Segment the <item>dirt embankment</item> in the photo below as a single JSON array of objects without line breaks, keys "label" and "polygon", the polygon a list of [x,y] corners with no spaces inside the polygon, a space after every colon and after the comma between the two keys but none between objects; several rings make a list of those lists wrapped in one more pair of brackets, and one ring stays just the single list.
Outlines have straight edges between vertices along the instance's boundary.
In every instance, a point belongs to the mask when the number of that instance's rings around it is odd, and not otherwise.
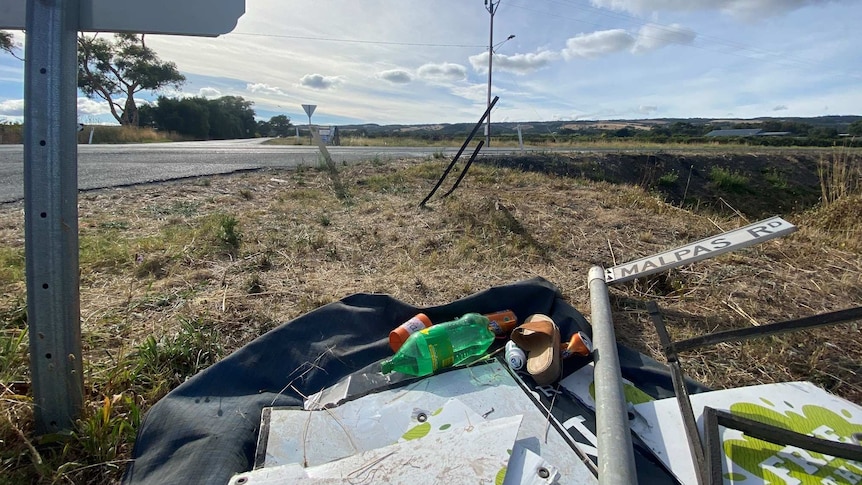
[{"label": "dirt embankment", "polygon": [[618,184],[636,185],[663,195],[667,201],[675,205],[702,209],[713,208],[722,212],[734,209],[749,217],[755,218],[807,210],[819,202],[821,195],[818,168],[832,159],[833,153],[825,150],[799,153],[718,153],[714,154],[658,153],[613,153],[549,154],[481,158],[479,163],[570,177],[579,177]]}]

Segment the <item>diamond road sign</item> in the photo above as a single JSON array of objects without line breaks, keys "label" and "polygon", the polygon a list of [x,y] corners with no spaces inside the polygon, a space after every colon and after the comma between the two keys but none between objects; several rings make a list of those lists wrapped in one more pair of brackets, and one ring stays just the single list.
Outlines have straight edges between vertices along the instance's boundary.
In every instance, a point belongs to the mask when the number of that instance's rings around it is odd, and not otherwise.
[{"label": "diamond road sign", "polygon": [[[245,0],[150,0],[146,2],[123,0],[80,0],[78,31],[121,32],[207,36],[216,36],[230,32],[235,28],[238,20],[245,12]],[[26,28],[26,0],[0,0],[0,29],[15,29],[22,30]]]}]

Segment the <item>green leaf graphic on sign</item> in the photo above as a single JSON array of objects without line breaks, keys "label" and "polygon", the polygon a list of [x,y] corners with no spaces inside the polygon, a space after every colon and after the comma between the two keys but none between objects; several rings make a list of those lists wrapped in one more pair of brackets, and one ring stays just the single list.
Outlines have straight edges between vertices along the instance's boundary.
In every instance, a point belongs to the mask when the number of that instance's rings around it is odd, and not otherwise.
[{"label": "green leaf graphic on sign", "polygon": [[[623,385],[624,395],[628,403],[635,404],[640,404],[653,401],[655,399],[628,382],[624,382]],[[589,391],[590,395],[595,401],[595,381],[590,382]]]},{"label": "green leaf graphic on sign", "polygon": [[406,440],[412,440],[421,438],[425,436],[430,432],[431,428],[431,423],[425,422],[413,427],[402,435],[402,438]]},{"label": "green leaf graphic on sign", "polygon": [[451,426],[451,424],[445,424],[441,426],[438,429],[442,431],[450,428]]},{"label": "green leaf graphic on sign", "polygon": [[[862,464],[793,447],[774,444],[746,436],[739,439],[728,439],[723,442],[723,448],[726,455],[735,465],[767,483],[777,484],[814,483],[855,484],[862,480]],[[850,437],[853,433],[862,432],[862,425],[851,423],[835,412],[818,405],[803,405],[799,414],[796,410],[782,413],[754,403],[736,403],[729,408],[733,414],[771,425],[805,434],[835,441],[850,442]],[[848,413],[841,412],[844,416],[851,417]]]},{"label": "green leaf graphic on sign", "polygon": [[504,482],[505,477],[507,470],[507,466],[506,468],[505,466],[500,469],[496,475],[495,480],[495,485],[502,485]]}]

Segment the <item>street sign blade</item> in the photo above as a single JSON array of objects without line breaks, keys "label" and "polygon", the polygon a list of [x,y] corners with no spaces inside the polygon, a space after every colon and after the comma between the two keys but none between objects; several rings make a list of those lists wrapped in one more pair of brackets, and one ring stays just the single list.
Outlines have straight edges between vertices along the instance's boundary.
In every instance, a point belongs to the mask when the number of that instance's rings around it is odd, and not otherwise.
[{"label": "street sign blade", "polygon": [[[216,36],[231,32],[236,26],[238,20],[245,12],[245,0],[151,0],[147,2],[135,2],[128,0],[80,0],[78,30],[92,32],[119,32],[208,36]],[[25,29],[27,1],[23,0],[0,0],[0,29]]]},{"label": "street sign blade", "polygon": [[312,116],[317,106],[308,104],[303,104],[302,106],[305,112],[309,118]]},{"label": "street sign blade", "polygon": [[620,283],[706,259],[738,249],[757,244],[791,233],[797,229],[794,225],[777,216],[741,228],[695,242],[681,247],[606,269],[605,279],[608,284]]},{"label": "street sign blade", "polygon": [[11,29],[22,30],[25,28],[26,16],[26,1],[18,0],[0,0],[0,29]]}]

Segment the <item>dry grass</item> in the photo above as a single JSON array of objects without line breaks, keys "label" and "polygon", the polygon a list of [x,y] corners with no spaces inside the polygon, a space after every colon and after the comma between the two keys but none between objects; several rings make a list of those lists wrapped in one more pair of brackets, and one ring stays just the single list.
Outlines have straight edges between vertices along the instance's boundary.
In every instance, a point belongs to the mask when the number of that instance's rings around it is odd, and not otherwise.
[{"label": "dry grass", "polygon": [[[80,198],[81,262],[81,306],[88,393],[97,410],[106,396],[123,393],[145,410],[174,383],[142,384],[134,376],[118,377],[123,356],[135,355],[150,337],[180,336],[190,321],[220,337],[218,342],[206,343],[223,355],[278,324],[356,292],[386,293],[417,306],[443,304],[492,286],[540,276],[554,282],[573,305],[589,316],[588,267],[628,261],[745,224],[735,216],[693,212],[673,207],[639,188],[476,165],[450,198],[433,198],[424,210],[418,206],[448,162],[444,160],[405,160],[388,163],[369,163],[340,168],[341,193],[337,194],[327,170],[265,171],[83,193]],[[626,344],[660,359],[659,343],[642,302],[657,299],[675,340],[714,331],[785,320],[845,308],[862,302],[862,257],[858,246],[849,247],[819,212],[784,215],[801,228],[792,236],[611,289],[618,338]],[[862,402],[859,358],[862,343],[855,323],[832,328],[685,353],[682,364],[691,376],[715,388],[788,380],[810,380],[854,402]],[[0,311],[7,315],[24,300],[24,287],[18,266],[23,244],[23,215],[20,203],[0,206],[0,257],[6,266],[0,274]],[[6,389],[0,405],[0,434],[18,464],[36,461],[25,439],[31,429],[28,401]],[[233,244],[225,229],[226,218],[234,218]],[[124,443],[117,460],[127,456],[129,443]],[[31,473],[45,482],[58,476]],[[4,332],[20,328],[4,322]],[[115,477],[119,471],[96,469]]]}]

